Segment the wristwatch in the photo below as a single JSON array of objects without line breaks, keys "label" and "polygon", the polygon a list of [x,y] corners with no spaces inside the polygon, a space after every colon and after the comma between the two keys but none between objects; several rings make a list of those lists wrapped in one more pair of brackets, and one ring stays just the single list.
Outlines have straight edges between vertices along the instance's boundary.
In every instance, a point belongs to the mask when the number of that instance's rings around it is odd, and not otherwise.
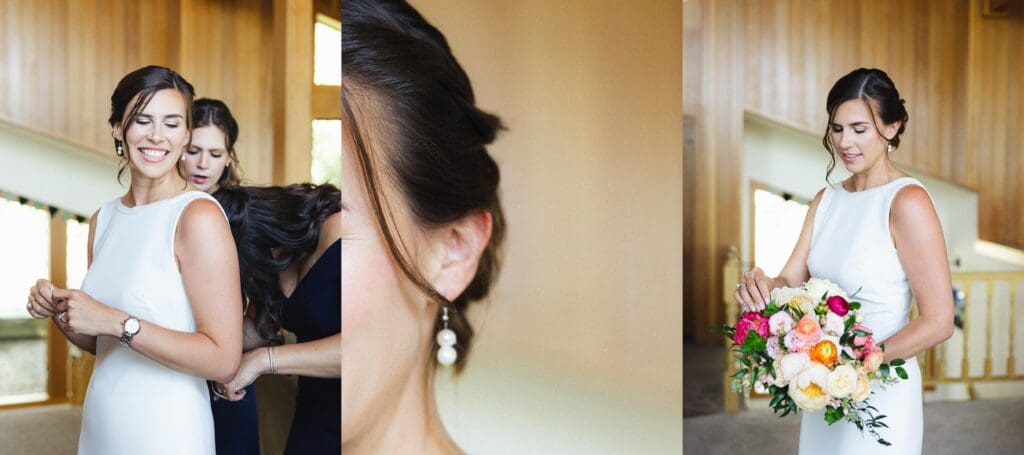
[{"label": "wristwatch", "polygon": [[134,336],[140,331],[141,327],[140,321],[137,317],[129,315],[130,316],[120,323],[124,331],[123,332],[119,340],[122,345],[129,346]]}]

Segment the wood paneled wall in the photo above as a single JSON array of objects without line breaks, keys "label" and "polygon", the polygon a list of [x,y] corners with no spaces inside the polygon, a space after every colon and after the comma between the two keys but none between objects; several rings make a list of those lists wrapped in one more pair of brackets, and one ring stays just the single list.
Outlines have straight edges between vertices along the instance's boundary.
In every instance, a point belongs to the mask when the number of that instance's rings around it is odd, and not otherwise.
[{"label": "wood paneled wall", "polygon": [[1008,18],[982,18],[979,0],[876,0],[860,2],[823,2],[815,0],[689,0],[685,5],[686,34],[684,105],[690,124],[684,168],[686,206],[684,216],[686,334],[705,341],[719,338],[703,328],[721,321],[721,260],[727,245],[740,245],[743,110],[753,110],[778,121],[825,134],[825,98],[834,81],[858,66],[883,68],[895,81],[911,115],[901,147],[892,157],[898,166],[915,169],[978,191],[981,202],[981,238],[1024,249],[1024,228],[1018,228],[1024,206],[1024,186],[1013,177],[1023,171],[1020,142],[1022,91],[1022,2],[1017,2]]},{"label": "wood paneled wall", "polygon": [[273,133],[270,104],[271,87],[273,12],[270,0],[60,0],[24,1],[0,0],[0,118],[63,140],[107,156],[113,156],[113,145],[107,120],[110,110],[110,96],[119,79],[128,72],[149,63],[174,68],[194,85],[198,96],[222,99],[227,103],[240,123],[240,135],[237,147],[246,179],[255,183],[270,183],[272,171],[271,157]]}]

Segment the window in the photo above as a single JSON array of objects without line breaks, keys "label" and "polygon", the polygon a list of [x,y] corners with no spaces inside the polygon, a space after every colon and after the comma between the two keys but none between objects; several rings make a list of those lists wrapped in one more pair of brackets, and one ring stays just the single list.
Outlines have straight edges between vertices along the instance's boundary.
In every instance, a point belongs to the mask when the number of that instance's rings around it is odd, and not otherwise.
[{"label": "window", "polygon": [[314,183],[330,183],[340,187],[340,162],[341,140],[341,120],[313,120],[313,156],[311,174]]},{"label": "window", "polygon": [[341,86],[341,36],[340,25],[336,25],[334,20],[322,15],[318,15],[314,28],[314,84],[325,86]]},{"label": "window", "polygon": [[330,100],[336,99],[338,104],[337,115],[315,114],[312,123],[312,148],[311,175],[313,183],[330,183],[340,187],[341,127],[340,113],[341,57],[341,38],[340,23],[329,17],[319,14],[316,18],[314,40],[314,90],[328,94]]},{"label": "window", "polygon": [[28,201],[0,197],[0,249],[3,253],[0,257],[0,366],[0,404],[17,402],[46,400],[47,394],[47,320],[33,320],[26,311],[28,290],[37,279],[50,276],[49,264],[50,250],[49,222],[50,218],[48,211],[28,205]]},{"label": "window", "polygon": [[791,254],[799,237],[808,208],[807,204],[799,202],[784,193],[775,193],[762,188],[757,188],[753,191],[754,209],[754,229],[753,244],[755,265],[761,268],[769,276],[778,276]]},{"label": "window", "polygon": [[51,264],[52,254],[64,254],[64,283],[67,288],[80,288],[87,269],[88,220],[80,216],[70,215],[50,207],[43,207],[24,198],[0,195],[0,252],[0,332],[0,407],[28,403],[50,403],[66,401],[67,369],[65,365],[66,352],[77,357],[81,355],[77,348],[69,349],[70,343],[51,343],[50,337],[56,331],[47,320],[32,320],[25,308],[29,288],[38,278],[49,278],[60,284],[61,273],[51,268],[62,264]]}]

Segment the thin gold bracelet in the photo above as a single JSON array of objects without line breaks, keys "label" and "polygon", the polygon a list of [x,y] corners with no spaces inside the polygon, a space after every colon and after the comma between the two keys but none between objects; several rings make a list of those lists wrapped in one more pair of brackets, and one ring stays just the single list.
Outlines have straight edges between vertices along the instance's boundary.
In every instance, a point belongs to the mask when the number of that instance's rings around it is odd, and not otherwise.
[{"label": "thin gold bracelet", "polygon": [[270,373],[272,374],[276,374],[276,370],[274,361],[273,352],[274,346],[270,346],[268,349],[268,353],[270,366]]}]

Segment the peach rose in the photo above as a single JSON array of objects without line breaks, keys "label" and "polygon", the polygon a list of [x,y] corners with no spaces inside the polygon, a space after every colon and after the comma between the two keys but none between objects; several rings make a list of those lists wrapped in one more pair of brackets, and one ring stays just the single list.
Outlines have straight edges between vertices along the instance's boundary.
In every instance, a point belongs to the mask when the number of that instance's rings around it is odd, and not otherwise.
[{"label": "peach rose", "polygon": [[807,343],[812,343],[818,341],[821,335],[821,328],[817,318],[812,314],[806,314],[797,322],[795,330],[800,338]]},{"label": "peach rose", "polygon": [[864,368],[869,372],[873,372],[877,371],[880,366],[883,362],[884,354],[881,350],[876,348],[875,350],[871,351],[865,355],[863,362]]}]

